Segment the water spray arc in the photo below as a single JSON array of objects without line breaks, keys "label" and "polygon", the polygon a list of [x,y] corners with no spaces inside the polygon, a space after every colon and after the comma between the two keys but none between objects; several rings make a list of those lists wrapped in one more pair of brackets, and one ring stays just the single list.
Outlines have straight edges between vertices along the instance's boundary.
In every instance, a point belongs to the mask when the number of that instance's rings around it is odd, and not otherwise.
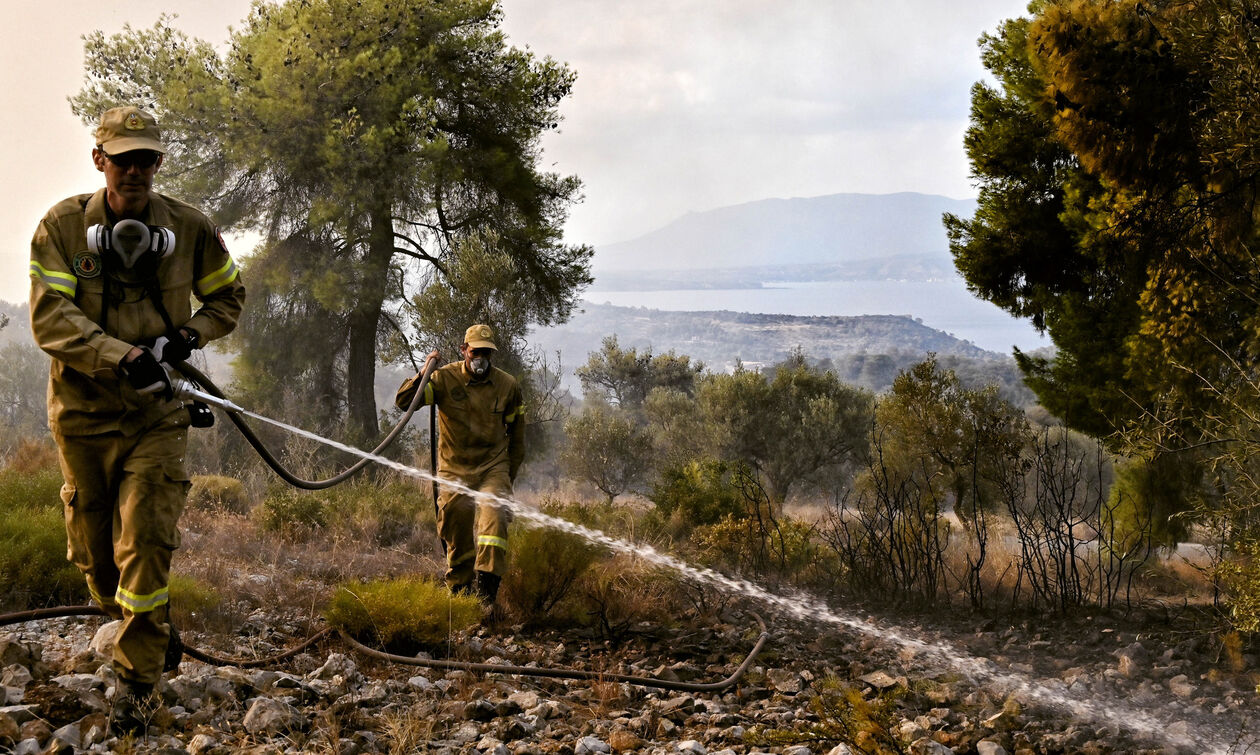
[{"label": "water spray arc", "polygon": [[[469,495],[481,503],[505,508],[525,525],[546,527],[575,535],[592,543],[672,571],[689,580],[758,601],[797,621],[835,626],[913,650],[917,658],[929,658],[963,674],[968,680],[1052,709],[1066,711],[1079,720],[1101,723],[1204,753],[1232,753],[1236,741],[1221,732],[1196,731],[1194,740],[1169,732],[1168,720],[1126,703],[1072,695],[1061,680],[1039,680],[1020,672],[1002,670],[988,659],[974,657],[943,642],[922,640],[894,627],[883,626],[831,608],[820,599],[803,593],[777,594],[753,582],[692,565],[646,545],[624,541],[576,523],[548,515],[517,501],[481,492],[379,455],[401,432],[418,407],[426,383],[436,364],[434,360],[425,365],[421,384],[405,414],[378,447],[367,452],[246,409],[229,400],[207,377],[186,363],[178,366],[184,377],[171,383],[179,395],[222,409],[273,471],[299,489],[319,490],[340,483],[373,462],[407,475]],[[287,471],[244,422],[245,416],[359,457],[359,461],[334,477],[318,481],[304,480]],[[720,682],[691,684],[578,670],[557,670],[475,663],[422,661],[375,651],[342,634],[354,650],[392,662],[459,668],[492,673],[525,673],[546,677],[553,670],[560,677],[600,679],[671,689],[714,691],[733,685],[749,666],[769,638],[764,626],[755,646],[735,673]],[[100,613],[93,606],[39,611],[50,616]],[[25,613],[0,616],[0,626],[39,617]],[[203,654],[199,659],[212,663],[237,663]],[[292,648],[285,656],[298,652]]]},{"label": "water spray arc", "polygon": [[[472,490],[466,486],[382,456],[350,446],[242,408],[226,399],[208,380],[198,374],[196,382],[207,388],[206,392],[189,384],[186,394],[225,410],[239,427],[247,427],[240,417],[249,417],[361,458],[360,463],[375,462],[411,477],[446,487],[474,498],[480,503],[506,508],[523,524],[561,530],[618,553],[629,555],[674,572],[691,581],[756,600],[796,620],[837,626],[904,647],[961,673],[974,683],[984,683],[1008,695],[1013,695],[1048,708],[1067,711],[1078,719],[1106,724],[1144,736],[1158,736],[1171,744],[1196,747],[1200,753],[1230,753],[1230,738],[1199,731],[1193,741],[1168,732],[1168,720],[1136,707],[1113,701],[1082,699],[1068,692],[1060,680],[1043,681],[1018,672],[1001,670],[991,660],[974,657],[944,643],[922,640],[893,627],[880,626],[855,616],[836,612],[819,598],[803,594],[780,595],[748,580],[732,577],[711,569],[698,568],[646,545],[624,541],[591,528],[546,514],[514,500]],[[400,425],[415,411],[415,400]],[[431,368],[426,364],[425,380]],[[416,395],[423,394],[423,382]]]}]

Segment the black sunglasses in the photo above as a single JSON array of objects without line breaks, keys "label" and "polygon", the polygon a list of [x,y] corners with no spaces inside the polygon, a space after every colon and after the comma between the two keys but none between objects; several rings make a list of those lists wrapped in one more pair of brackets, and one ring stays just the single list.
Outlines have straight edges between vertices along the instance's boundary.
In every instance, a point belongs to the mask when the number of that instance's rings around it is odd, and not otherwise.
[{"label": "black sunglasses", "polygon": [[150,150],[134,150],[115,155],[111,155],[101,149],[102,155],[112,163],[118,167],[125,170],[135,167],[145,170],[152,168],[161,157],[160,153]]}]

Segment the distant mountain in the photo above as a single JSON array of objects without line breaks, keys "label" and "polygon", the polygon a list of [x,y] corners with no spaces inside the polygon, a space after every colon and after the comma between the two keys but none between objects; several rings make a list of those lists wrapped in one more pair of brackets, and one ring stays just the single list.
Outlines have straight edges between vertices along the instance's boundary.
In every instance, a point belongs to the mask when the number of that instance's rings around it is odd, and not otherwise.
[{"label": "distant mountain", "polygon": [[932,273],[952,267],[941,216],[947,212],[967,217],[974,213],[977,202],[916,193],[900,193],[887,195],[841,194],[809,198],[768,199],[685,215],[662,228],[632,240],[598,247],[593,265],[596,275],[630,271],[826,265],[855,269],[870,268],[861,261],[886,260],[895,256],[912,267],[922,264]]}]

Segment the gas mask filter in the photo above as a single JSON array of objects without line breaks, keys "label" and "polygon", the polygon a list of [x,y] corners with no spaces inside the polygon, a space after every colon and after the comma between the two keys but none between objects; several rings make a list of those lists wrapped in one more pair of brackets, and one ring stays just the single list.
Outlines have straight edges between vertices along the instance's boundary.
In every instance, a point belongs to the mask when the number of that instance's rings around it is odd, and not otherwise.
[{"label": "gas mask filter", "polygon": [[480,377],[486,374],[490,366],[490,359],[486,357],[474,357],[471,361],[471,367],[474,374]]},{"label": "gas mask filter", "polygon": [[130,270],[143,259],[151,259],[153,264],[170,255],[175,248],[175,235],[170,229],[159,226],[148,226],[134,219],[125,219],[115,224],[112,229],[102,224],[93,225],[87,231],[87,241],[90,251],[102,255],[107,252],[112,252],[125,268]]}]

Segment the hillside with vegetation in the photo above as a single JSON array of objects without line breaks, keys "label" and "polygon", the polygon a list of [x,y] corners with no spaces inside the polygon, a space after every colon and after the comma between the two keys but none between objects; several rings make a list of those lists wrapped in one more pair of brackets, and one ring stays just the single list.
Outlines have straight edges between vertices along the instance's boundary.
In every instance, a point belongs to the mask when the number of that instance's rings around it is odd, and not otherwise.
[{"label": "hillside with vegetation", "polygon": [[[549,356],[559,352],[563,363],[571,366],[583,362],[589,354],[598,351],[604,338],[613,335],[625,347],[683,354],[715,371],[730,371],[739,363],[752,370],[781,363],[798,351],[826,369],[834,370],[842,380],[875,391],[887,390],[898,373],[933,352],[970,385],[998,384],[1007,396],[1024,406],[1034,403],[1010,357],[986,351],[907,316],[882,315],[817,317],[731,312],[678,312],[588,303],[563,326],[538,329],[530,335],[531,346]],[[565,385],[573,386],[572,378],[564,380]]]},{"label": "hillside with vegetation", "polygon": [[[437,536],[427,429],[416,421],[373,469],[343,486],[308,492],[283,483],[226,421],[192,432],[185,463],[192,481],[172,578],[172,613],[188,642],[228,657],[184,663],[163,682],[149,740],[111,737],[105,719],[115,687],[111,659],[90,645],[97,620],[16,621],[0,635],[0,749],[22,752],[236,752],[728,755],[998,755],[1246,753],[1260,747],[1260,377],[1260,215],[1260,15],[1234,0],[1171,3],[1101,0],[1037,3],[980,41],[989,80],[975,84],[966,147],[981,197],[972,210],[945,217],[951,254],[972,292],[1052,334],[1056,352],[1015,354],[1039,407],[1028,407],[983,370],[1007,363],[905,318],[812,318],[579,307],[592,250],[561,244],[559,230],[580,183],[537,170],[537,129],[551,123],[574,78],[564,65],[504,47],[492,6],[419,0],[292,0],[258,7],[224,49],[192,41],[165,26],[87,39],[89,81],[74,103],[85,112],[141,81],[192,169],[170,179],[192,199],[272,233],[243,272],[254,297],[233,339],[239,358],[231,398],[312,433],[267,426],[258,432],[290,470],[315,479],[345,468],[353,454],[330,443],[372,444],[401,414],[378,409],[379,365],[404,372],[435,346],[449,357],[468,322],[488,322],[501,340],[496,363],[523,377],[529,449],[512,497],[481,500],[512,511],[501,603],[488,612],[440,586],[448,562]],[[0,612],[85,602],[87,588],[65,556],[63,486],[56,453],[40,415],[46,360],[17,337],[18,309],[7,310],[0,448]],[[410,43],[448,22],[421,78],[379,34],[424,16]],[[592,670],[588,677],[540,680],[503,664]],[[729,688],[650,687],[719,678],[739,674]],[[400,93],[434,111],[390,108],[377,97]],[[567,391],[552,353],[558,350],[578,381]],[[413,670],[412,663],[450,660],[482,665]],[[391,87],[365,86],[365,65],[389,79]],[[582,339],[549,343],[568,321]],[[362,655],[350,639],[402,656]],[[314,213],[301,197],[327,199]]]}]

